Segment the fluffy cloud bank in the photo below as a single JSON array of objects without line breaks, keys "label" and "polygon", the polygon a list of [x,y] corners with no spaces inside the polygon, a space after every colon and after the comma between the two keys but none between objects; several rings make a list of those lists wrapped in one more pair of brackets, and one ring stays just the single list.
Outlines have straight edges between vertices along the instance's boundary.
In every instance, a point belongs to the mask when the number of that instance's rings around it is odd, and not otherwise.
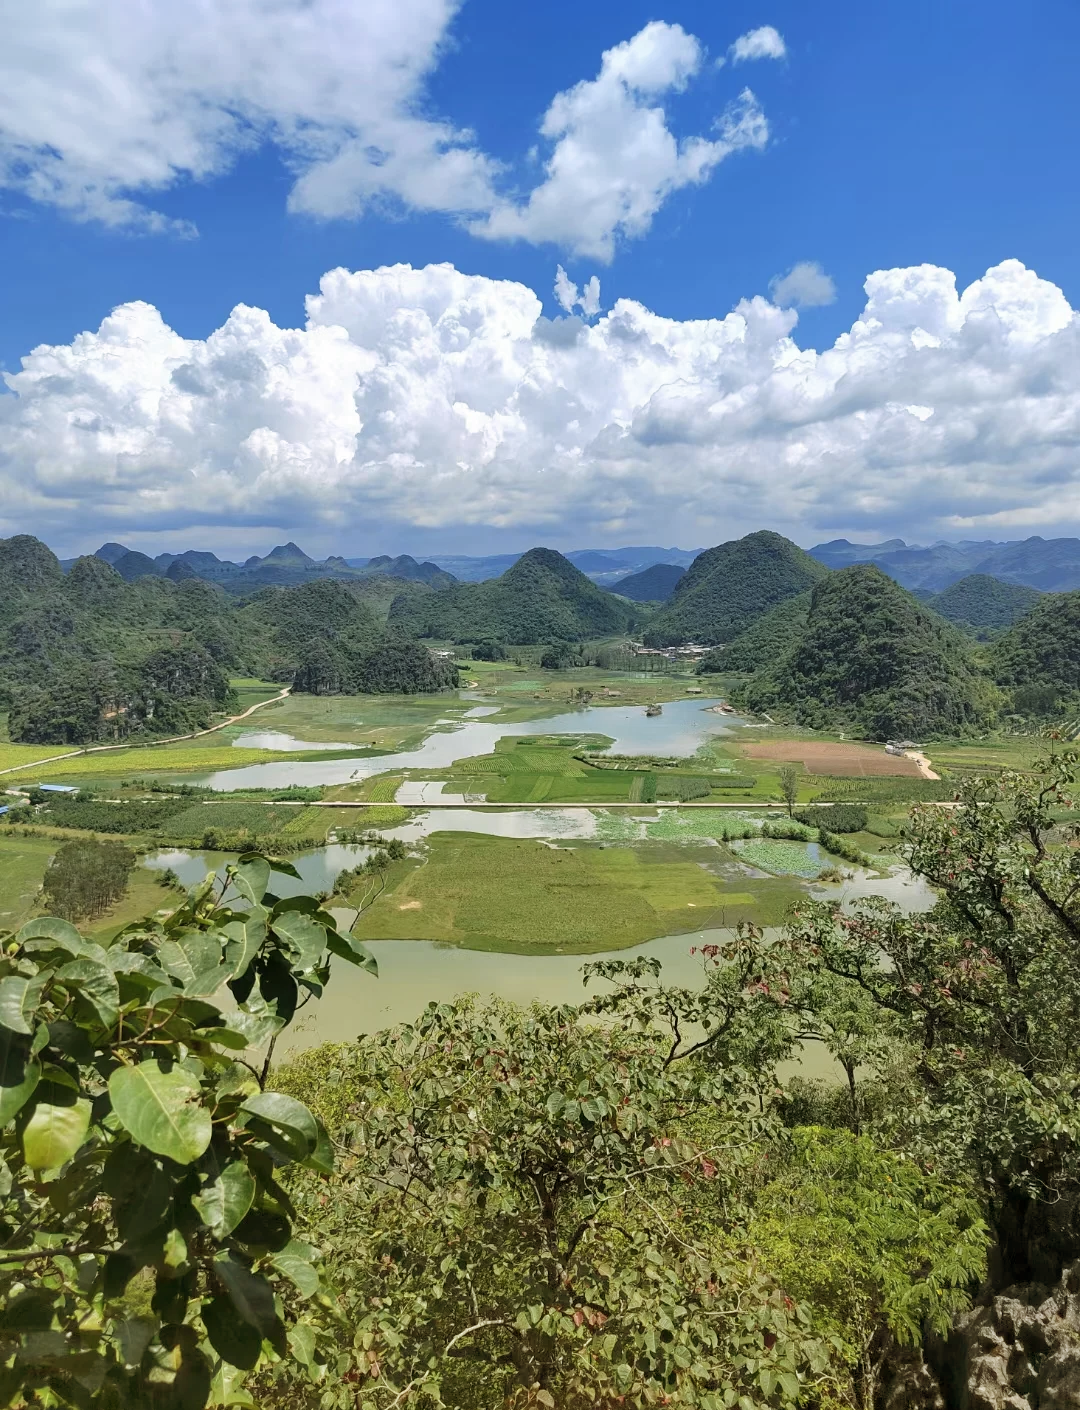
[{"label": "fluffy cloud bank", "polygon": [[[0,184],[80,218],[154,231],[191,229],[145,204],[156,193],[185,180],[221,176],[245,150],[273,144],[295,177],[289,208],[318,218],[356,218],[379,201],[454,215],[485,239],[549,241],[575,252],[610,258],[617,238],[641,235],[671,191],[707,180],[720,161],[738,149],[764,147],[769,129],[749,89],[717,120],[715,137],[675,137],[662,100],[682,90],[702,67],[703,46],[679,26],[656,21],[603,54],[599,75],[555,96],[540,127],[550,152],[542,182],[522,199],[509,194],[512,174],[483,149],[476,135],[445,119],[427,116],[427,81],[441,58],[460,0],[186,0],[38,0],[8,7],[0,56]],[[758,31],[737,41],[752,48],[746,57],[777,57]]]},{"label": "fluffy cloud bank", "polygon": [[801,349],[792,335],[798,315],[757,297],[722,319],[678,322],[625,299],[594,321],[543,318],[539,298],[523,285],[462,274],[450,265],[331,271],[308,302],[304,329],[278,328],[262,310],[241,306],[205,341],[182,339],[149,304],[127,304],[69,345],[35,349],[0,399],[0,501],[5,532],[32,530],[55,538],[250,525],[318,535],[347,551],[352,533],[375,527],[401,541],[400,527],[492,526],[562,541],[609,535],[682,536],[708,542],[763,524],[809,536],[827,530],[916,528],[925,535],[998,537],[1080,522],[1080,321],[1059,289],[1009,260],[958,293],[952,273],[932,265],[873,273],[863,315],[828,350]]}]

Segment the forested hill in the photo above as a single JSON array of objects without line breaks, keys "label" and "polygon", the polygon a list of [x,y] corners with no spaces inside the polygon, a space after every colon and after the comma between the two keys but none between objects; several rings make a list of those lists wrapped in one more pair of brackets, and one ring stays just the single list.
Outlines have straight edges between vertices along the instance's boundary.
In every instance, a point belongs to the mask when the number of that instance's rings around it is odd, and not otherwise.
[{"label": "forested hill", "polygon": [[1038,590],[1021,584],[1008,582],[977,572],[959,580],[940,593],[927,599],[926,604],[944,618],[963,628],[991,630],[1007,628],[1031,611],[1044,596]]},{"label": "forested hill", "polygon": [[610,585],[611,591],[637,602],[659,602],[668,600],[685,574],[685,569],[672,564],[657,563],[642,571],[617,580]]},{"label": "forested hill", "polygon": [[560,640],[574,641],[626,632],[636,617],[634,609],[611,593],[599,588],[561,554],[547,548],[534,548],[517,560],[501,577],[478,583],[461,583],[417,600],[396,602],[391,609],[389,621],[414,636],[461,642],[494,640],[515,644]]},{"label": "forested hill", "polygon": [[715,547],[698,556],[678,584],[667,606],[652,620],[646,633],[647,644],[661,646],[693,641],[712,645],[731,641],[778,603],[806,591],[827,576],[830,571],[791,541],[765,529]]},{"label": "forested hill", "polygon": [[743,698],[752,709],[785,714],[806,726],[834,728],[843,721],[869,738],[911,737],[916,740],[940,733],[960,733],[987,724],[993,711],[993,688],[977,668],[966,640],[951,626],[931,612],[874,565],[856,565],[831,574],[812,593],[805,633],[777,663],[759,671],[744,688]]},{"label": "forested hill", "polygon": [[700,675],[715,672],[753,672],[776,662],[796,645],[805,633],[812,594],[807,592],[780,602],[761,617],[729,644],[716,647],[702,658],[698,668]]},{"label": "forested hill", "polygon": [[[8,710],[11,737],[29,742],[68,743],[187,732],[203,727],[233,704],[229,676],[257,675],[308,690],[433,690],[454,683],[453,667],[437,668],[429,652],[404,653],[366,600],[371,584],[316,579],[292,588],[266,588],[239,602],[217,586],[190,576],[177,581],[154,574],[126,582],[114,568],[95,555],[78,559],[65,576],[56,557],[38,539],[23,535],[0,541],[0,708]],[[428,587],[398,582],[398,596],[434,596]]]},{"label": "forested hill", "polygon": [[994,644],[991,653],[991,666],[997,680],[1017,693],[1040,689],[1047,693],[1046,706],[1051,706],[1058,697],[1067,697],[1080,690],[1080,591],[1045,595],[1035,608],[1018,622]]}]

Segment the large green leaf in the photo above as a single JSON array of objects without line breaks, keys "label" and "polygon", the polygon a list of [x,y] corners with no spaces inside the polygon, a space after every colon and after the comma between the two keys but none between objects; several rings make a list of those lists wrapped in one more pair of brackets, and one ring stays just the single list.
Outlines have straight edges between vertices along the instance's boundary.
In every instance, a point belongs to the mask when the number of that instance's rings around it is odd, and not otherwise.
[{"label": "large green leaf", "polygon": [[247,916],[232,920],[222,927],[222,933],[228,938],[225,953],[226,962],[231,968],[233,977],[237,978],[245,974],[265,942],[267,933],[266,912],[262,907],[257,907]]},{"label": "large green leaf", "polygon": [[309,915],[299,910],[290,910],[273,916],[270,923],[275,934],[285,942],[295,959],[295,969],[301,972],[309,971],[317,966],[327,946],[327,930]]},{"label": "large green leaf", "polygon": [[266,858],[258,854],[244,854],[230,871],[232,885],[242,898],[256,905],[261,902],[269,884],[271,865]]},{"label": "large green leaf", "polygon": [[201,1156],[209,1144],[212,1132],[211,1113],[200,1104],[200,1085],[192,1074],[178,1067],[166,1070],[157,1060],[151,1059],[132,1067],[125,1066],[115,1070],[109,1080],[109,1091],[114,1112],[124,1127],[138,1143],[155,1153],[189,1165]]},{"label": "large green leaf", "polygon": [[251,1011],[253,1006],[249,1005],[230,1014],[228,1020],[230,1028],[242,1034],[251,1047],[260,1047],[284,1027],[284,1020],[264,1007],[260,1010]]},{"label": "large green leaf", "polygon": [[310,1245],[294,1239],[283,1249],[271,1256],[270,1262],[275,1269],[292,1281],[303,1298],[308,1298],[318,1291],[320,1284],[319,1274],[312,1262],[314,1251]]},{"label": "large green leaf", "polygon": [[320,1131],[317,1121],[305,1105],[291,1097],[271,1092],[261,1092],[247,1099],[240,1107],[240,1115],[249,1119],[248,1125],[256,1125],[261,1122],[273,1127],[294,1159],[305,1159],[318,1148]]},{"label": "large green leaf", "polygon": [[169,973],[187,987],[201,974],[218,966],[222,957],[222,946],[219,938],[215,935],[196,931],[190,931],[176,939],[162,942],[157,949],[157,958]]},{"label": "large green leaf", "polygon": [[262,1335],[280,1349],[284,1348],[285,1339],[284,1328],[276,1312],[272,1287],[264,1277],[252,1271],[231,1255],[225,1254],[214,1260],[214,1271],[224,1286],[235,1309],[242,1320],[258,1330]]},{"label": "large green leaf", "polygon": [[376,977],[378,976],[378,964],[371,952],[359,941],[342,931],[336,929],[326,933],[327,948],[334,954],[359,966]]},{"label": "large green leaf", "polygon": [[37,1088],[41,1073],[40,1062],[28,1056],[28,1045],[20,1038],[5,1028],[0,1028],[0,1128],[4,1127],[23,1107]]},{"label": "large green leaf", "polygon": [[221,1358],[230,1365],[244,1369],[252,1369],[258,1362],[262,1347],[262,1335],[256,1326],[237,1317],[233,1303],[228,1297],[216,1296],[202,1306],[201,1315],[210,1343]]},{"label": "large green leaf", "polygon": [[87,958],[81,958],[72,961],[58,970],[56,976],[77,998],[90,1006],[106,1028],[110,1028],[116,1023],[119,1012],[119,988],[117,979],[110,967]]},{"label": "large green leaf", "polygon": [[234,1230],[250,1209],[256,1192],[256,1182],[244,1161],[234,1161],[217,1171],[215,1177],[206,1183],[192,1201],[202,1221],[216,1238],[222,1239]]},{"label": "large green leaf", "polygon": [[15,1033],[29,1036],[32,1031],[30,1016],[40,996],[43,985],[40,979],[31,980],[24,977],[10,975],[0,981],[0,1024]]},{"label": "large green leaf", "polygon": [[38,1170],[54,1169],[73,1157],[85,1140],[91,1115],[91,1103],[84,1099],[78,1099],[69,1105],[55,1105],[41,1101],[35,1105],[23,1130],[23,1149],[27,1164]]},{"label": "large green leaf", "polygon": [[71,923],[56,917],[42,916],[28,921],[20,930],[16,936],[16,943],[29,949],[35,951],[44,947],[29,943],[41,939],[49,941],[76,956],[83,954],[85,942],[78,931]]}]

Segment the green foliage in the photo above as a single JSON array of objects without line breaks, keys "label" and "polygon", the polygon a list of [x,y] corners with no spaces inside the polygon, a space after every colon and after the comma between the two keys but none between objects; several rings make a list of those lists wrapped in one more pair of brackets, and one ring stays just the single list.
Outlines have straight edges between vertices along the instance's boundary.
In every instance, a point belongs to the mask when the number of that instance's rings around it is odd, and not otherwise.
[{"label": "green foliage", "polygon": [[794,1131],[790,1145],[777,1148],[778,1167],[758,1193],[747,1233],[766,1266],[801,1304],[812,1309],[818,1330],[837,1336],[856,1375],[861,1406],[874,1406],[885,1360],[893,1345],[918,1345],[925,1324],[940,1334],[948,1332],[952,1315],[968,1306],[968,1289],[984,1272],[987,1231],[972,1189],[943,1178],[865,1138],[842,1131],[805,1128]]},{"label": "green foliage", "polygon": [[961,628],[988,630],[1008,628],[1036,607],[1044,595],[1036,589],[983,574],[971,574],[959,580],[943,591],[926,599],[926,606]]},{"label": "green foliage", "polygon": [[656,783],[657,796],[664,799],[672,799],[680,801],[687,801],[708,796],[711,790],[711,783],[708,778],[670,773],[663,773],[658,776]]},{"label": "green foliage", "polygon": [[42,887],[46,905],[67,921],[98,916],[126,892],[135,859],[134,853],[122,844],[81,838],[61,846],[45,871]]},{"label": "green foliage", "polygon": [[1080,688],[1080,592],[1045,595],[1033,610],[1020,620],[994,644],[990,652],[990,665],[996,680],[1002,685],[1025,688],[1035,686],[1050,687],[1061,693],[1070,693]]},{"label": "green foliage", "polygon": [[142,799],[120,802],[97,799],[92,793],[82,791],[77,795],[31,794],[32,801],[42,802],[35,815],[37,820],[51,827],[77,828],[98,833],[135,835],[149,834],[168,829],[170,822],[190,806],[189,799],[165,797],[147,800]]},{"label": "green foliage", "polygon": [[506,647],[500,642],[492,640],[475,642],[471,648],[471,656],[473,660],[493,662],[502,661],[507,659]]},{"label": "green foliage", "polygon": [[770,531],[760,531],[710,549],[698,557],[678,583],[668,604],[650,622],[644,637],[649,645],[660,646],[695,641],[710,644],[732,642],[778,604],[804,593],[827,576],[830,571],[790,541]]},{"label": "green foliage", "polygon": [[[636,995],[632,987],[584,1009],[432,1004],[417,1022],[301,1057],[281,1076],[284,1089],[309,1102],[348,1153],[341,1162],[341,1188],[329,1202],[309,1177],[292,1186],[342,1297],[342,1335],[320,1338],[315,1354],[342,1377],[325,1388],[320,1405],[386,1407],[407,1402],[472,1406],[669,1405],[707,1409],[793,1406],[826,1379],[830,1349],[807,1332],[806,1313],[725,1241],[701,1214],[723,1198],[739,1206],[740,1146],[762,1127],[756,1103],[745,1099],[739,1078],[722,1063],[705,1066],[674,1040],[670,1022],[638,1032]],[[287,1370],[276,1388],[282,1403],[313,1407],[319,1392]],[[670,997],[687,1025],[703,1010],[692,995]],[[647,961],[602,970],[633,977]]]},{"label": "green foliage", "polygon": [[153,651],[139,666],[116,670],[75,666],[46,687],[18,698],[9,715],[10,737],[23,742],[66,744],[80,744],[103,740],[118,741],[145,735],[189,733],[209,725],[215,713],[235,707],[236,697],[222,668],[202,646],[189,642]]},{"label": "green foliage", "polygon": [[830,575],[813,590],[806,634],[782,660],[758,672],[741,691],[746,703],[755,710],[789,712],[799,724],[819,728],[847,721],[865,736],[878,739],[962,732],[985,724],[993,710],[992,690],[978,671],[965,640],[872,564],[852,566]]},{"label": "green foliage", "polygon": [[358,688],[364,693],[384,693],[407,694],[431,693],[458,687],[458,669],[452,661],[436,657],[424,647],[415,642],[385,641],[361,659],[356,678]]},{"label": "green foliage", "polygon": [[794,647],[805,633],[811,599],[809,591],[779,602],[727,645],[707,653],[696,668],[699,675],[714,672],[754,672],[773,663]]},{"label": "green foliage", "polygon": [[536,548],[523,555],[503,576],[481,583],[461,583],[411,602],[394,603],[389,618],[391,625],[399,625],[411,635],[460,642],[496,640],[511,644],[581,640],[627,632],[637,613],[617,596],[600,589],[561,555],[549,549]]},{"label": "green foliage", "polygon": [[859,867],[869,869],[873,868],[873,861],[868,855],[841,834],[828,831],[825,827],[819,826],[819,840],[822,846],[829,852],[846,860]]},{"label": "green foliage", "polygon": [[1033,1278],[1053,1282],[1062,1264],[1080,1253],[1073,1212],[1080,1204],[1080,1082],[1075,1035],[1080,999],[1080,831],[1073,822],[1064,828],[1071,846],[1051,845],[1062,833],[1061,817],[1075,814],[1070,790],[1078,774],[1078,756],[1069,752],[1045,761],[1041,778],[1005,773],[998,778],[964,783],[956,810],[929,808],[913,812],[905,853],[913,869],[938,887],[941,900],[929,915],[905,915],[884,900],[862,901],[850,915],[804,900],[789,943],[792,962],[805,963],[863,991],[910,1046],[910,1062],[893,1078],[892,1139],[941,1170],[975,1175],[996,1240],[995,1275],[999,1284]]},{"label": "green foliage", "polygon": [[823,828],[836,833],[854,833],[862,831],[867,827],[868,813],[865,807],[855,803],[841,804],[821,806],[796,812],[794,816],[797,820],[807,825]]},{"label": "green foliage", "polygon": [[140,921],[121,932],[107,949],[85,939],[65,920],[42,917],[3,939],[0,986],[0,1156],[0,1372],[5,1400],[55,1406],[144,1406],[196,1410],[206,1404],[250,1403],[239,1384],[261,1361],[294,1355],[308,1333],[283,1321],[284,1301],[325,1295],[315,1249],[293,1236],[294,1211],[277,1173],[291,1164],[331,1173],[333,1151],[319,1121],[295,1097],[262,1089],[264,1077],[242,1055],[271,1042],[292,1018],[300,992],[321,993],[333,953],[373,969],[373,960],[308,897],[279,900],[268,889],[274,873],[294,869],[250,854],[219,879],[209,878],[168,919]]}]

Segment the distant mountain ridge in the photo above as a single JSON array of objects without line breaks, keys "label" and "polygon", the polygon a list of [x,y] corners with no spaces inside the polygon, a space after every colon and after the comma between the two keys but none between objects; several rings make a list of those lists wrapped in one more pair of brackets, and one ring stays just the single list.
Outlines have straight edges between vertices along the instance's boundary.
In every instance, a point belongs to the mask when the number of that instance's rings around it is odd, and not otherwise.
[{"label": "distant mountain ridge", "polygon": [[1045,539],[1037,535],[1022,541],[967,541],[926,546],[910,545],[896,538],[878,544],[860,545],[841,539],[817,545],[808,550],[811,556],[831,568],[843,568],[856,563],[872,562],[907,589],[939,593],[965,577],[977,573],[1046,592],[1066,592],[1080,588],[1080,538]]},{"label": "distant mountain ridge", "polygon": [[321,579],[353,581],[378,575],[422,583],[434,589],[445,588],[457,580],[452,575],[431,562],[420,563],[408,555],[349,561],[336,554],[318,562],[291,541],[275,547],[265,556],[252,555],[242,564],[220,559],[212,551],[188,550],[178,554],[162,553],[154,558],[115,542],[104,543],[94,556],[108,563],[127,581],[131,582],[145,576],[165,576],[176,582],[192,576],[219,584],[231,592],[245,593],[266,586],[288,586]]}]

